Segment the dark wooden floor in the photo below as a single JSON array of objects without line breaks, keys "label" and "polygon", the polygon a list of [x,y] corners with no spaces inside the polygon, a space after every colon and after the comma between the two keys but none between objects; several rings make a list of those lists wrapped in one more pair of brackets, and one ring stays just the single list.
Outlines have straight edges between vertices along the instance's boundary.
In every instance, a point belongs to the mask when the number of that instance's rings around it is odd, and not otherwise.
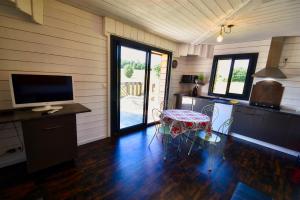
[{"label": "dark wooden floor", "polygon": [[226,145],[226,160],[219,159],[210,174],[207,169],[207,150],[200,151],[195,148],[191,156],[187,156],[187,149],[183,148],[182,153],[176,153],[176,147],[171,147],[166,162],[162,158],[162,145],[160,141],[155,139],[149,150],[147,146],[153,133],[153,127],[149,129],[124,136],[113,142],[107,139],[79,147],[79,155],[75,163],[69,163],[32,175],[27,175],[25,163],[20,164],[0,170],[0,199],[38,199],[42,197],[46,199],[156,199],[230,199],[236,185],[240,181],[254,188],[267,193],[275,199],[300,199],[300,185],[295,184],[290,181],[290,176],[294,169],[299,169],[299,165],[294,157],[290,157],[240,140],[229,138]]}]

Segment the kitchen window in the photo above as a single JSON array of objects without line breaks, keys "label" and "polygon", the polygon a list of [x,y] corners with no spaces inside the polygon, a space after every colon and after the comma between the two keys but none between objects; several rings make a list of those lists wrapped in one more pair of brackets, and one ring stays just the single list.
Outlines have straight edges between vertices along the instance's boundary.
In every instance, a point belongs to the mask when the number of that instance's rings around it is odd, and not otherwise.
[{"label": "kitchen window", "polygon": [[249,53],[247,54],[238,54],[222,55],[218,55],[214,56],[210,81],[209,91],[209,95],[231,98],[239,99],[248,100],[250,93],[253,80],[252,76],[255,71],[257,61],[258,53]]}]

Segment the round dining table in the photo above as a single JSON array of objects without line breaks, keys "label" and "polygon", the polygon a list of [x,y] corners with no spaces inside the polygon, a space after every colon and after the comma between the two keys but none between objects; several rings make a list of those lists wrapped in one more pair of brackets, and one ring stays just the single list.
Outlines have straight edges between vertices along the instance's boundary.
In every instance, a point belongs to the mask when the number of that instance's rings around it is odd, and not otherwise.
[{"label": "round dining table", "polygon": [[164,110],[162,113],[161,119],[163,123],[169,125],[170,127],[170,133],[172,136],[174,138],[179,135],[191,130],[195,131],[198,130],[203,129],[207,131],[209,133],[211,132],[210,117],[204,114],[197,112],[189,110],[173,109],[169,109],[171,110]]}]

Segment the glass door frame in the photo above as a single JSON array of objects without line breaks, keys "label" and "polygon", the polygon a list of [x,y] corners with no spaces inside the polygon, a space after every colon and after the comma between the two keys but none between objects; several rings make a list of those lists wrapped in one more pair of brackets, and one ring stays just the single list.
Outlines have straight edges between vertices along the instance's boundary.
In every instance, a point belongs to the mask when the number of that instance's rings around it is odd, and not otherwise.
[{"label": "glass door frame", "polygon": [[[111,134],[112,136],[137,130],[140,130],[152,125],[156,122],[147,123],[148,109],[149,91],[151,63],[151,52],[156,51],[168,55],[167,71],[164,95],[164,108],[167,107],[170,79],[171,69],[172,53],[168,51],[133,41],[116,36],[111,36],[110,39],[110,55],[111,63],[110,80],[111,84],[110,89],[110,106],[111,118],[110,116],[111,124]],[[120,89],[121,79],[120,75],[121,69],[121,46],[127,47],[147,52],[146,53],[145,79],[144,93],[143,116],[143,123],[132,126],[126,128],[120,129]]]}]

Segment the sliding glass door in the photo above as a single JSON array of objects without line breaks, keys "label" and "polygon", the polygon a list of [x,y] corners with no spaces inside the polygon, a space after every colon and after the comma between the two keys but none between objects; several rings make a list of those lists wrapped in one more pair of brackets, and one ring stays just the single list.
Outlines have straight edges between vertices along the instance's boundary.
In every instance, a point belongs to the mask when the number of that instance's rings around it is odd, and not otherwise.
[{"label": "sliding glass door", "polygon": [[150,123],[154,122],[152,115],[152,110],[156,108],[160,108],[161,109],[164,105],[166,86],[167,75],[168,59],[168,54],[163,53],[156,51],[151,51],[150,71],[149,78],[149,88],[148,103],[148,107],[147,122]]},{"label": "sliding glass door", "polygon": [[121,129],[141,124],[143,123],[144,115],[145,95],[146,75],[146,58],[147,52],[145,51],[139,50],[132,48],[121,46],[121,51],[120,58],[121,62],[120,69],[120,86],[119,84],[120,95],[119,99],[120,103],[120,129]]},{"label": "sliding glass door", "polygon": [[169,80],[170,67],[171,53],[145,45],[117,37],[113,36],[111,38],[111,127],[112,133],[118,133],[146,127],[148,125],[155,122],[152,118],[152,110],[155,108],[160,109],[165,106],[166,106]]}]

